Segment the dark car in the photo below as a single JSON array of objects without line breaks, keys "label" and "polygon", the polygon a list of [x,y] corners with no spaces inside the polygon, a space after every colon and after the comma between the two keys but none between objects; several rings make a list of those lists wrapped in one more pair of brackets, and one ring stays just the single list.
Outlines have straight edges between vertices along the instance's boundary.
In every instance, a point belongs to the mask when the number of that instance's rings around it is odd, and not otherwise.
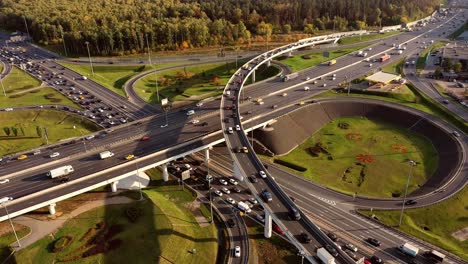
[{"label": "dark car", "polygon": [[370,260],[372,264],[380,264],[385,262],[380,258],[376,256],[372,256]]},{"label": "dark car", "polygon": [[232,192],[233,191],[237,193],[240,193],[241,191],[242,190],[237,187],[233,187],[235,188],[232,188]]},{"label": "dark car", "polygon": [[235,226],[236,225],[235,221],[231,218],[229,219],[228,219],[227,223],[230,228],[231,226],[231,228]]},{"label": "dark car", "polygon": [[328,252],[334,257],[337,257],[338,255],[338,253],[336,249],[331,246],[332,245],[327,244],[325,247]]},{"label": "dark car", "polygon": [[270,202],[272,201],[272,197],[271,193],[266,190],[264,190],[261,194],[262,197],[265,202]]},{"label": "dark car", "polygon": [[250,176],[250,181],[253,183],[257,183],[258,181],[258,179],[253,175]]},{"label": "dark car", "polygon": [[338,238],[334,233],[330,232],[326,234],[328,235],[327,236],[333,241],[335,242],[339,239]]},{"label": "dark car", "polygon": [[311,242],[311,238],[310,238],[309,234],[308,234],[304,232],[303,231],[300,235],[300,237],[303,243],[309,243]]},{"label": "dark car", "polygon": [[371,244],[372,245],[376,246],[377,247],[381,245],[380,241],[374,238],[369,237],[367,240],[367,242]]},{"label": "dark car", "polygon": [[301,218],[301,216],[299,212],[296,208],[292,207],[289,210],[289,218],[292,220],[300,220]]},{"label": "dark car", "polygon": [[64,178],[60,178],[60,183],[65,183],[69,181],[69,178],[67,177],[62,177]]},{"label": "dark car", "polygon": [[418,202],[412,199],[409,200],[408,200],[403,204],[408,205],[413,205],[417,203]]}]

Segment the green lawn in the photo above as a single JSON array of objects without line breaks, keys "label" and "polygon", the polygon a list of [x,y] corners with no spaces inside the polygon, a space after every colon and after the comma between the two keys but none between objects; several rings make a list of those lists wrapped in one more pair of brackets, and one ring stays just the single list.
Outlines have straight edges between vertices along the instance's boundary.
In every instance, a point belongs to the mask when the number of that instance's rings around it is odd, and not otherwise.
[{"label": "green lawn", "polygon": [[[291,67],[292,71],[295,72],[311,67],[315,66],[320,64],[338,57],[343,56],[357,50],[360,50],[370,45],[368,44],[365,44],[350,48],[344,48],[332,50],[329,51],[329,59],[322,56],[323,51],[317,51],[313,52],[303,55],[299,56],[295,56],[283,59],[275,59],[288,66]],[[311,58],[306,59],[308,55]]]},{"label": "green lawn", "polygon": [[4,68],[3,64],[0,63],[0,73],[4,72],[3,71],[3,67]]},{"label": "green lawn", "polygon": [[[38,241],[15,255],[17,263],[52,263],[56,260],[63,260],[67,259],[74,260],[66,263],[147,263],[215,263],[217,254],[217,232],[215,226],[201,227],[197,223],[188,207],[194,198],[189,191],[182,192],[178,186],[170,186],[143,191],[150,200],[123,205],[112,205],[99,208],[86,212],[66,222],[63,228],[58,231],[53,238],[49,236]],[[86,241],[90,241],[93,236],[83,239],[84,235],[92,228],[96,227],[98,223],[104,223],[111,231],[107,232],[97,244],[108,244],[110,249],[104,253],[91,254],[87,257],[83,257],[84,252],[90,252],[96,243],[87,245]],[[64,236],[69,236],[73,238],[71,244],[61,251],[53,254],[49,249],[53,247],[53,242]],[[140,210],[141,215],[135,222],[131,222],[125,213],[128,208]],[[190,252],[196,248],[196,255]]]},{"label": "green lawn", "polygon": [[[416,189],[430,178],[437,166],[437,158],[436,151],[428,140],[422,136],[402,128],[383,122],[353,117],[335,119],[287,155],[277,158],[304,167],[307,171],[297,173],[334,189],[348,193],[356,193],[360,195],[384,197],[400,196],[404,191],[408,172],[410,167],[406,161],[411,159],[419,163],[414,169],[409,188],[410,192]],[[320,142],[326,151],[319,152],[318,156],[311,155],[310,148],[315,146]],[[365,161],[359,160],[358,155],[370,155],[370,160]],[[342,129],[337,126],[341,123],[348,123],[349,129]],[[349,139],[353,137],[358,139]]]},{"label": "green lawn", "polygon": [[[397,229],[414,236],[418,237],[431,243],[447,250],[461,257],[468,262],[468,240],[460,241],[453,237],[451,234],[468,226],[468,209],[467,205],[468,197],[468,189],[466,188],[452,198],[448,200],[429,207],[417,209],[405,210],[402,226]],[[379,220],[389,226],[396,227],[399,221],[400,211],[378,211],[374,210],[373,212],[367,211],[360,211],[367,215],[375,214]]]},{"label": "green lawn", "polygon": [[158,79],[158,86],[160,98],[167,98],[171,101],[189,100],[196,101],[208,97],[220,95],[225,85],[236,69],[235,63],[220,63],[185,67],[181,68],[173,69],[146,76],[136,82],[134,88],[138,95],[148,102],[157,103],[156,86],[156,76]]},{"label": "green lawn", "polygon": [[398,61],[391,64],[385,66],[382,70],[384,72],[397,74],[401,74],[402,70],[402,68],[404,65],[406,58],[403,58]]},{"label": "green lawn", "polygon": [[[40,86],[42,82],[38,80],[14,66],[12,70],[8,76],[3,80],[3,83],[7,96],[11,94],[12,93],[17,93],[27,89],[29,89]],[[3,90],[2,92],[1,96],[2,94],[3,96]]]},{"label": "green lawn", "polygon": [[54,89],[45,87],[46,88],[33,89],[24,93],[19,93],[12,95],[8,95],[5,98],[2,93],[0,96],[0,108],[13,107],[17,106],[40,105],[63,105],[70,106],[76,108],[81,109],[82,107],[61,94]]},{"label": "green lawn", "polygon": [[[5,232],[4,233],[0,235],[0,260],[4,261],[7,257],[11,254],[12,250],[9,246],[13,243],[16,242],[16,239],[10,224],[9,221],[5,221],[1,223],[0,224],[0,229]],[[26,226],[14,223],[15,230],[19,239],[25,236],[30,233],[30,228]]]},{"label": "green lawn", "polygon": [[[46,144],[46,140],[43,135],[40,138],[37,133],[37,127],[46,128],[48,135],[49,143],[54,143],[62,139],[74,137],[90,133],[99,129],[96,125],[78,116],[53,110],[16,110],[11,112],[0,112],[0,156],[21,151],[32,149],[40,146]],[[18,136],[14,136],[14,127]],[[6,129],[9,130],[10,134],[8,137]],[[72,128],[76,125],[76,129]]]},{"label": "green lawn", "polygon": [[425,68],[426,64],[426,59],[430,51],[435,50],[445,45],[448,42],[439,41],[437,43],[436,41],[433,45],[429,45],[429,47],[423,50],[420,54],[416,62],[416,68],[418,73],[422,71]]},{"label": "green lawn", "polygon": [[401,33],[398,31],[391,31],[393,32],[388,32],[381,34],[372,34],[359,36],[355,36],[342,38],[337,42],[341,45],[345,45],[357,43],[367,41],[379,39],[387,37]]}]

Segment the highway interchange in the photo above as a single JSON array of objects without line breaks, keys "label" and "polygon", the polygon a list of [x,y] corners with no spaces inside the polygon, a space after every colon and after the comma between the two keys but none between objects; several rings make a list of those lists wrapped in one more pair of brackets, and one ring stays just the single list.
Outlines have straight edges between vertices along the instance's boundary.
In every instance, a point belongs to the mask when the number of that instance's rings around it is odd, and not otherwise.
[{"label": "highway interchange", "polygon": [[[195,108],[197,114],[191,118],[185,115],[186,108],[172,111],[167,115],[170,125],[165,128],[160,128],[165,122],[164,116],[151,117],[148,112],[144,112],[140,109],[131,109],[135,119],[147,116],[145,121],[134,122],[115,129],[102,138],[96,138],[76,147],[79,142],[57,148],[49,151],[59,151],[63,157],[69,157],[51,164],[43,164],[49,160],[46,154],[32,157],[24,161],[14,161],[5,166],[0,167],[0,176],[16,174],[8,186],[0,186],[0,193],[4,196],[13,196],[15,199],[33,194],[40,190],[56,186],[56,182],[46,181],[45,172],[63,162],[70,164],[79,169],[73,176],[72,180],[61,191],[45,198],[67,192],[67,188],[76,189],[92,182],[93,180],[73,184],[74,180],[105,168],[109,168],[124,162],[123,157],[128,154],[142,156],[210,133],[219,130],[219,100],[215,99],[204,103],[199,109]],[[244,97],[253,99],[262,97],[265,103],[261,106],[254,105],[253,102],[245,102],[238,113],[244,117],[244,121],[248,121],[249,117],[265,117],[264,113],[272,112],[272,106],[277,105],[279,109],[271,114],[279,116],[292,103],[297,103],[308,94],[312,95],[326,89],[320,87],[323,83],[327,83],[327,89],[344,80],[346,75],[351,80],[369,71],[368,63],[361,62],[362,58],[350,55],[339,59],[335,66],[320,66],[301,72],[299,77],[286,83],[280,82],[276,79],[258,84],[246,90]],[[392,40],[385,41],[385,46],[381,43],[374,46],[369,56],[391,49],[391,43],[401,43],[416,37],[417,32],[408,32],[397,36]],[[116,153],[116,158],[102,161],[97,158],[97,153],[103,149],[109,149]],[[309,76],[313,78],[324,76],[316,85],[306,84],[312,88],[309,92],[302,90],[304,81]],[[418,45],[414,40],[407,44],[407,52],[418,50]],[[205,126],[194,125],[189,122],[196,118],[209,123]],[[107,89],[96,88],[98,95],[104,98],[109,94]],[[256,163],[245,155],[239,154],[240,158],[247,164]],[[112,98],[119,103],[114,103],[114,107],[129,103],[124,99],[120,102],[121,98]],[[63,74],[71,78],[79,79],[81,76],[73,72]],[[337,71],[337,81],[330,80],[330,71]],[[87,89],[88,83],[95,84],[88,80],[81,80],[83,89]],[[297,233],[306,228],[299,225],[294,228],[289,228]],[[52,70],[55,62],[47,61],[44,66]],[[151,139],[147,142],[139,139],[144,135],[150,135]],[[11,204],[12,211],[26,204]],[[298,85],[292,88],[288,88],[286,97],[281,96],[285,87],[289,87]],[[271,188],[267,182],[258,189]],[[37,168],[41,169],[28,172],[25,168]],[[98,176],[94,181],[102,181],[104,176]],[[356,62],[356,67],[343,68]],[[376,208],[380,205],[374,206],[376,201],[370,201],[372,207]],[[237,142],[236,145],[246,145],[247,142]],[[83,152],[85,143],[88,147],[88,152]],[[448,192],[437,194],[442,197],[446,196]],[[306,208],[305,204],[301,204],[299,199],[298,206]],[[426,203],[430,204],[438,198],[433,196],[433,200]],[[104,177],[111,179],[112,175],[108,174]],[[379,62],[373,67],[382,67]],[[388,245],[395,246],[392,240]],[[277,178],[276,173],[269,172]],[[464,145],[467,139],[463,136]],[[257,167],[250,170],[258,171]],[[131,171],[136,168],[126,168]],[[363,199],[363,203],[370,200]],[[384,237],[385,233],[378,235]],[[245,113],[252,110],[251,114]],[[467,177],[465,172],[462,176]]]}]

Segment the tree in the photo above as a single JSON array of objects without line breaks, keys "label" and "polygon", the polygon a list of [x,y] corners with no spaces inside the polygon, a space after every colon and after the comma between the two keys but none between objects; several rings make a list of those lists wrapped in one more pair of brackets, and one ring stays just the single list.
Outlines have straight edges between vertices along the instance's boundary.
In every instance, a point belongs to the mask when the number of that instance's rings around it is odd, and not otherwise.
[{"label": "tree", "polygon": [[457,73],[461,72],[462,68],[462,64],[460,62],[456,62],[458,63],[453,64],[452,70],[453,69],[455,73]]},{"label": "tree", "polygon": [[304,33],[309,34],[314,34],[316,30],[316,28],[311,24],[306,24],[303,30]]},{"label": "tree", "polygon": [[3,129],[6,135],[9,136],[10,136],[11,132],[10,128],[8,127],[4,127]]},{"label": "tree", "polygon": [[16,127],[12,127],[11,129],[15,137],[19,136],[18,135],[18,129]]},{"label": "tree", "polygon": [[282,33],[285,34],[290,34],[292,28],[290,24],[284,24],[282,27]]},{"label": "tree", "polygon": [[42,128],[39,126],[37,126],[36,129],[37,136],[40,138],[42,137]]}]

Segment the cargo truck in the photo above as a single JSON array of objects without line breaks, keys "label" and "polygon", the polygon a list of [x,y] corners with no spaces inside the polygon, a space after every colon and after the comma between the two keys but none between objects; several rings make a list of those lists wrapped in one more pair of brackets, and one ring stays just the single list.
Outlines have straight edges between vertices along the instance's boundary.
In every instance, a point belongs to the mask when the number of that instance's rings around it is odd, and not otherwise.
[{"label": "cargo truck", "polygon": [[99,152],[100,159],[104,159],[114,156],[114,153],[109,151],[105,151],[100,153]]},{"label": "cargo truck", "polygon": [[378,59],[380,60],[378,61],[383,62],[387,60],[390,59],[390,55],[386,54]]},{"label": "cargo truck", "polygon": [[317,256],[320,261],[325,264],[333,264],[335,263],[335,259],[334,258],[326,249],[322,247],[322,248],[317,249]]},{"label": "cargo truck", "polygon": [[66,165],[52,170],[47,173],[47,177],[48,176],[53,179],[56,178],[62,177],[70,174],[74,172],[74,168],[70,165]]},{"label": "cargo truck", "polygon": [[336,60],[334,59],[328,62],[329,67],[330,66],[336,64]]},{"label": "cargo truck", "polygon": [[298,77],[298,73],[290,73],[292,74],[285,75],[282,77],[282,81],[285,82],[287,81],[295,78]]},{"label": "cargo truck", "polygon": [[246,213],[250,213],[251,211],[250,207],[245,203],[241,201],[240,203],[239,201],[237,205],[239,209]]},{"label": "cargo truck", "polygon": [[419,251],[419,248],[407,242],[399,246],[398,249],[405,254],[414,257],[416,257]]}]

